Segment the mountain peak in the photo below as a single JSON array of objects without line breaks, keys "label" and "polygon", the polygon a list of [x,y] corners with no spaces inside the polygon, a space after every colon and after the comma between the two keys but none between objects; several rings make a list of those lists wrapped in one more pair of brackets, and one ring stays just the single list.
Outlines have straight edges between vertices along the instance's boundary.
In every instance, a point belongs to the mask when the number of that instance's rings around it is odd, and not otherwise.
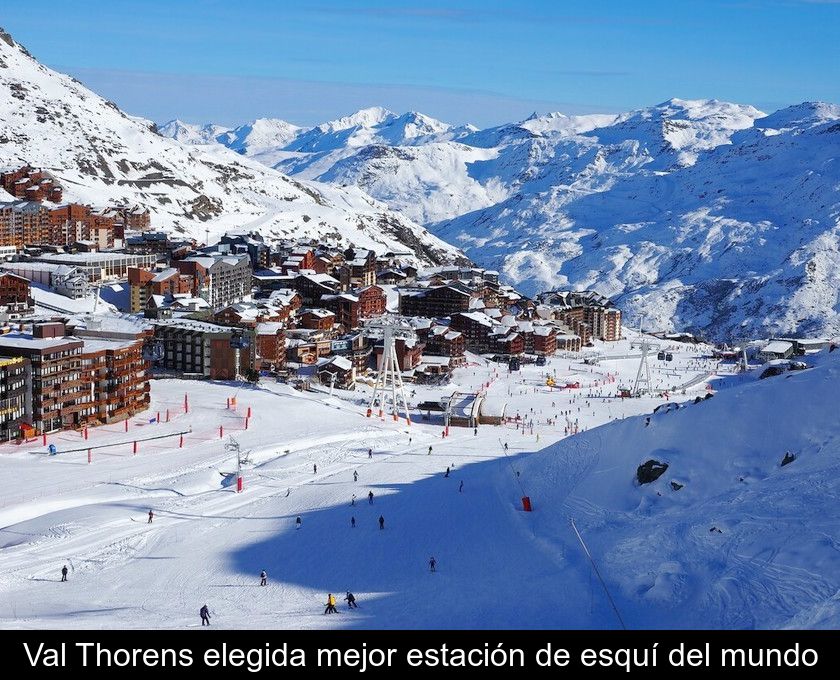
[{"label": "mountain peak", "polygon": [[18,50],[27,56],[31,57],[31,55],[25,47],[13,39],[12,35],[6,31],[0,26],[0,40],[6,44],[10,47]]},{"label": "mountain peak", "polygon": [[391,111],[381,106],[375,106],[373,107],[363,108],[352,114],[326,123],[321,127],[336,131],[356,127],[370,128],[384,122],[387,120],[396,118],[398,116]]},{"label": "mountain peak", "polygon": [[760,123],[756,123],[756,127],[765,130],[782,130],[796,128],[807,129],[831,121],[840,120],[840,105],[825,102],[813,101],[807,101],[781,109],[761,119]]}]

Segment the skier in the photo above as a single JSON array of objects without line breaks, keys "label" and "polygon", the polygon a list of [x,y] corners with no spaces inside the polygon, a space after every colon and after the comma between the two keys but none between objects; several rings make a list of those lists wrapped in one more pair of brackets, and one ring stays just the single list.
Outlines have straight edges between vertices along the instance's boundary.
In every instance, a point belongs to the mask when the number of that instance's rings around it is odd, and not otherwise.
[{"label": "skier", "polygon": [[313,464],[313,473],[316,474],[317,474],[317,464]]},{"label": "skier", "polygon": [[148,522],[146,523],[152,523],[153,521],[154,514],[152,510],[150,509],[148,513]]},{"label": "skier", "polygon": [[63,582],[67,581],[67,579],[68,569],[66,565],[64,565],[61,570],[62,577],[61,580]]},{"label": "skier", "polygon": [[267,584],[267,574],[265,570],[262,570],[260,576],[261,581],[260,582],[260,586],[266,586]]},{"label": "skier", "polygon": [[200,615],[202,623],[202,626],[210,626],[210,617],[208,605],[204,604],[200,610]]},{"label": "skier", "polygon": [[447,478],[449,477],[450,472],[450,468],[448,467],[447,466],[446,471],[444,477]]},{"label": "skier", "polygon": [[432,451],[432,447],[430,444],[428,451],[428,455],[431,455]]},{"label": "skier", "polygon": [[379,521],[378,519],[379,523],[380,530],[383,530],[385,521],[383,516],[381,515],[380,514]]},{"label": "skier", "polygon": [[335,606],[336,604],[336,599],[330,592],[328,595],[328,600],[326,608],[324,614],[331,613],[338,613],[338,612]]},{"label": "skier", "polygon": [[474,436],[477,436],[477,427],[475,427],[474,430]]},{"label": "skier", "polygon": [[356,521],[354,516],[351,516],[351,528],[355,528],[356,525]]},{"label": "skier", "polygon": [[429,561],[430,571],[435,573],[436,569],[436,561],[434,557],[432,556]]},{"label": "skier", "polygon": [[504,451],[507,452],[508,450],[508,444],[506,441],[504,444]]},{"label": "skier", "polygon": [[351,506],[355,506],[356,495],[354,494],[353,493],[351,500]]},{"label": "skier", "polygon": [[354,482],[357,482],[358,478],[358,474],[357,471],[354,470],[353,475]]},{"label": "skier", "polygon": [[373,504],[373,501],[374,495],[372,491],[370,491],[368,495],[369,504]]},{"label": "skier", "polygon": [[463,490],[464,483],[462,479],[460,482],[459,488],[459,492],[460,494]]},{"label": "skier", "polygon": [[371,459],[372,457],[372,449],[369,449],[368,454],[368,458]]},{"label": "skier", "polygon": [[300,528],[302,523],[301,518],[302,517],[298,516],[296,518],[295,524],[296,522],[296,529],[298,529]]},{"label": "skier", "polygon": [[357,608],[356,600],[354,596],[351,592],[347,592],[345,599],[348,603],[348,609]]}]

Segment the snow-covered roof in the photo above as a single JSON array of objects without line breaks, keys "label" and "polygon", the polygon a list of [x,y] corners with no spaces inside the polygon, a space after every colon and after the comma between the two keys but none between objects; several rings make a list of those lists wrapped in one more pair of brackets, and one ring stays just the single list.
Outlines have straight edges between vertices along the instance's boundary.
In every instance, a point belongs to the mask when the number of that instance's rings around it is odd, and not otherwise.
[{"label": "snow-covered roof", "polygon": [[324,318],[333,317],[336,315],[331,311],[320,308],[309,308],[302,311],[302,314],[310,314],[314,316],[320,318]]},{"label": "snow-covered roof", "polygon": [[157,326],[165,326],[178,329],[191,330],[207,333],[228,333],[234,331],[231,327],[219,325],[201,321],[186,319],[166,319],[153,322]]},{"label": "snow-covered roof", "polygon": [[174,276],[178,274],[178,270],[174,268],[167,268],[160,272],[155,275],[151,280],[153,282],[161,282],[165,281]]},{"label": "snow-covered roof", "polygon": [[278,330],[282,330],[285,325],[281,322],[261,322],[256,325],[256,331],[257,335],[276,335]]},{"label": "snow-covered roof", "polygon": [[428,355],[424,355],[421,361],[421,366],[425,365],[448,366],[450,362],[450,357],[442,356]]},{"label": "snow-covered roof", "polygon": [[783,354],[793,350],[793,346],[792,343],[784,341],[774,341],[767,344],[760,352],[766,353]]},{"label": "snow-covered roof", "polygon": [[94,351],[111,350],[128,348],[137,344],[138,340],[126,340],[92,339],[84,338],[84,350],[89,352]]},{"label": "snow-covered roof", "polygon": [[318,367],[323,368],[329,366],[334,366],[339,369],[345,371],[350,371],[353,366],[352,362],[344,357],[337,355],[318,363]]},{"label": "snow-covered roof", "polygon": [[299,275],[318,284],[331,286],[340,284],[339,280],[325,273],[317,273],[306,271],[302,271]]},{"label": "snow-covered roof", "polygon": [[65,345],[69,342],[79,342],[79,338],[71,337],[43,338],[34,338],[31,333],[17,332],[12,332],[5,334],[0,334],[0,348],[6,347],[9,348],[22,349],[29,348],[43,350]]},{"label": "snow-covered roof", "polygon": [[485,326],[489,327],[493,327],[493,320],[487,315],[481,312],[465,312],[460,315],[478,323]]}]

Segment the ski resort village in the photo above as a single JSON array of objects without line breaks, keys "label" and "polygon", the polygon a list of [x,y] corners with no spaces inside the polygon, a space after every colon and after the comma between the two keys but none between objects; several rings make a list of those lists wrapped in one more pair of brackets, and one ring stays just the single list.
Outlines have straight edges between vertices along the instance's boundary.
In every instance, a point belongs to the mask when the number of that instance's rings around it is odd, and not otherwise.
[{"label": "ski resort village", "polygon": [[[837,200],[839,107],[808,103],[771,114],[726,102],[677,100],[621,115],[541,116],[487,130],[374,108],[309,129],[266,119],[236,128],[155,123],[128,115],[78,82],[42,65],[8,34],[0,30],[0,476],[0,628],[186,628],[763,628],[840,626],[840,388]],[[743,198],[746,185],[763,187],[755,200]]]}]

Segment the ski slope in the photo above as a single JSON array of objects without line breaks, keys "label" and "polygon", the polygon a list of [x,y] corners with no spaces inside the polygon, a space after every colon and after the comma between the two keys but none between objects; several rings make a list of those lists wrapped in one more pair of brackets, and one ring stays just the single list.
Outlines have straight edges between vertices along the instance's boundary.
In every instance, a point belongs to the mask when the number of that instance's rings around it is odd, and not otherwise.
[{"label": "ski slope", "polygon": [[[575,517],[628,626],[755,627],[794,625],[836,625],[837,545],[836,425],[829,407],[837,398],[837,361],[768,381],[721,372],[711,381],[721,388],[714,399],[693,405],[707,383],[669,397],[688,404],[685,409],[645,418],[664,398],[616,399],[615,387],[635,375],[638,359],[608,359],[632,353],[626,341],[598,348],[607,356],[595,367],[562,356],[513,374],[473,356],[448,388],[413,387],[410,404],[479,388],[529,424],[452,428],[444,439],[439,414],[411,424],[365,417],[367,390],[301,393],[273,382],[253,388],[175,380],[154,381],[150,411],[129,421],[92,430],[87,441],[75,431],[48,436],[60,453],[50,456],[41,442],[0,445],[0,471],[9,481],[0,503],[0,626],[10,628],[179,628],[199,625],[198,609],[207,602],[215,626],[227,628],[444,628],[617,627],[617,620],[569,528],[568,518]],[[674,364],[652,361],[654,384],[666,389],[718,369],[692,346],[674,346]],[[649,456],[673,465],[656,483],[640,488],[633,484],[634,469]],[[234,456],[223,447],[230,434],[249,452],[242,495],[233,490]],[[581,390],[552,390],[544,384],[547,373],[560,384],[579,380]],[[323,615],[328,591],[339,596],[339,615]],[[802,453],[790,467],[777,467],[787,448]],[[341,600],[348,589],[356,595],[360,608],[349,612]],[[532,497],[534,513],[521,512],[522,493]],[[161,435],[173,436],[140,443],[135,456],[131,442]],[[85,447],[114,443],[118,446],[92,450],[89,465]],[[259,587],[259,570],[268,570],[269,586]],[[67,584],[59,581],[63,563],[71,570]],[[686,484],[678,493],[669,489],[672,478]],[[437,573],[429,573],[429,557],[437,559]],[[809,427],[794,426],[807,412]],[[565,434],[576,419],[579,434]],[[236,395],[236,412],[224,406]]]}]

